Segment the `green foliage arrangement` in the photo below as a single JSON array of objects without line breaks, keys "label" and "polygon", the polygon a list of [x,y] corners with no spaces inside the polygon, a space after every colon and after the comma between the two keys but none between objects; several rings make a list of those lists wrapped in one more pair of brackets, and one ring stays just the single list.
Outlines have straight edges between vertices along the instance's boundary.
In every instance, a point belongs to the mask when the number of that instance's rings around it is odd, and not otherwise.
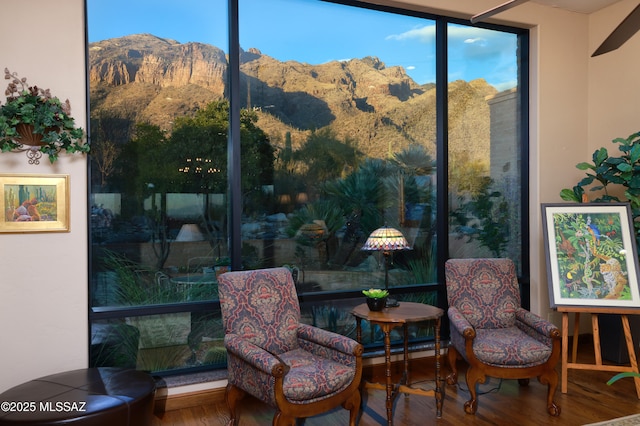
[{"label": "green foliage arrangement", "polygon": [[[62,102],[59,98],[52,96],[49,89],[42,89],[36,86],[28,86],[26,78],[19,78],[16,72],[12,73],[5,67],[5,79],[10,81],[5,92],[6,97],[6,103],[0,106],[0,146],[3,152],[25,149],[25,145],[33,145],[32,149],[48,155],[51,164],[56,161],[60,152],[64,151],[68,153],[88,153],[91,147],[84,142],[84,129],[75,126],[74,120],[70,115],[70,105],[69,100]],[[38,160],[33,162],[38,165]]]},{"label": "green foliage arrangement", "polygon": [[462,202],[459,208],[451,212],[452,221],[457,224],[455,230],[462,236],[468,237],[470,241],[477,239],[481,245],[489,249],[495,257],[502,257],[507,247],[509,240],[509,229],[508,224],[511,219],[509,212],[509,208],[506,198],[498,191],[492,190],[493,181],[489,178],[479,178],[480,184],[474,194],[468,199],[461,197]]},{"label": "green foliage arrangement", "polygon": [[371,288],[368,290],[363,290],[362,292],[365,296],[369,298],[380,299],[388,297],[388,291],[384,289],[379,289]]},{"label": "green foliage arrangement", "polygon": [[[612,142],[618,145],[618,149],[622,153],[618,156],[610,156],[606,148],[602,147],[594,152],[592,158],[592,163],[583,162],[576,165],[577,169],[586,171],[586,176],[572,188],[563,189],[560,193],[561,198],[566,201],[581,202],[621,202],[628,201],[630,204],[637,236],[640,229],[640,175],[640,132],[631,134],[628,138],[616,138]],[[584,190],[588,187],[599,195],[593,198],[588,196]]]}]

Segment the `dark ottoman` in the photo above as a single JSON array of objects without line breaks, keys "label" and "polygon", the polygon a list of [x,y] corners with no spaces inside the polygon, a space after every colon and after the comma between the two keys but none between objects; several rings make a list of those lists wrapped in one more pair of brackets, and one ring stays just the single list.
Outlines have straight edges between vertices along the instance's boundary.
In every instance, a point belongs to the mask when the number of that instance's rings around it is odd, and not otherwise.
[{"label": "dark ottoman", "polygon": [[10,389],[0,395],[0,425],[42,426],[47,425],[100,426],[143,426],[152,424],[155,392],[156,388],[155,381],[149,374],[131,369],[113,368],[87,368],[55,374],[30,381]]}]

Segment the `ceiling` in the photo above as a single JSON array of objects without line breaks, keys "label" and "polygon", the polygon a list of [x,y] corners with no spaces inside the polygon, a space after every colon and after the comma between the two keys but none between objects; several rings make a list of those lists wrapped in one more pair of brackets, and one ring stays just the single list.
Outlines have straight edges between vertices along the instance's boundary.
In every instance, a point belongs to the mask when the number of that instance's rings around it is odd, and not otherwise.
[{"label": "ceiling", "polygon": [[621,0],[530,0],[536,3],[568,10],[575,12],[588,14],[599,10],[612,4],[616,3]]}]

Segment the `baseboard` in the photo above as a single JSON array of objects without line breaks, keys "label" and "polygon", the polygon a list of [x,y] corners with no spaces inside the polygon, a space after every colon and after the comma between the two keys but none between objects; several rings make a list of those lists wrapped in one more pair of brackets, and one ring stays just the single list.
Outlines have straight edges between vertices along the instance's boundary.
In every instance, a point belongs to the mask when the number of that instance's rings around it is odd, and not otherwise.
[{"label": "baseboard", "polygon": [[225,387],[224,387],[191,392],[187,392],[173,395],[166,394],[157,395],[155,401],[154,411],[156,415],[160,415],[167,411],[177,410],[202,405],[216,404],[219,403],[224,402],[225,394]]}]

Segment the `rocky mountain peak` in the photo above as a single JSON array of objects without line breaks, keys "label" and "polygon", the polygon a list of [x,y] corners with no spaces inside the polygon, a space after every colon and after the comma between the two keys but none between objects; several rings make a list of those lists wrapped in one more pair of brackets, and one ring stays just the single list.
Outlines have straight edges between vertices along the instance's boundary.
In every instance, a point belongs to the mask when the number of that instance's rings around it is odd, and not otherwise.
[{"label": "rocky mountain peak", "polygon": [[[433,84],[419,85],[410,78],[402,67],[394,66],[388,68],[379,58],[372,56],[344,61],[333,61],[317,65],[290,61],[283,62],[263,54],[258,48],[241,49],[240,92],[244,107],[253,109],[259,116],[258,125],[270,135],[273,143],[281,142],[288,131],[291,135],[294,148],[305,140],[310,131],[329,127],[340,137],[355,141],[361,150],[371,156],[383,158],[412,144],[424,145],[435,157],[435,89]],[[169,130],[174,117],[191,113],[210,102],[224,98],[228,91],[226,73],[228,63],[225,53],[218,47],[196,42],[182,43],[148,34],[138,34],[90,43],[91,116],[123,114],[124,104],[130,130],[136,122],[148,122]],[[464,140],[470,138],[487,143],[475,143],[473,149],[487,152],[489,138],[487,97],[497,91],[483,80],[452,82],[449,88],[452,112],[460,112],[451,116],[452,133]]]}]

